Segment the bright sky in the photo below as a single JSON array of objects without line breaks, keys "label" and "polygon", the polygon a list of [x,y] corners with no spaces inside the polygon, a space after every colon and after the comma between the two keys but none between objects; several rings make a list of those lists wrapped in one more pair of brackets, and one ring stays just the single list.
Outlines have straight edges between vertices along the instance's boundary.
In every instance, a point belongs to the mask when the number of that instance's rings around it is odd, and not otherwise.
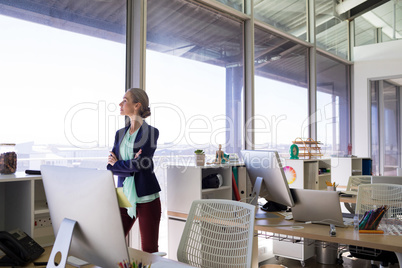
[{"label": "bright sky", "polygon": [[[0,123],[5,131],[0,131],[0,141],[19,143],[33,141],[46,144],[53,143],[71,144],[82,147],[111,147],[115,131],[123,125],[123,118],[119,114],[118,104],[124,94],[125,56],[125,46],[122,44],[24,21],[0,15],[0,33],[2,37],[0,44],[0,87],[1,91],[0,106],[1,115]],[[225,68],[152,51],[147,51],[146,87],[151,101],[152,116],[149,121],[161,130],[160,143],[208,143],[215,144],[224,143],[225,137]],[[307,111],[307,90],[287,84],[259,77],[255,78],[256,89],[256,143],[287,144],[305,132]]]}]

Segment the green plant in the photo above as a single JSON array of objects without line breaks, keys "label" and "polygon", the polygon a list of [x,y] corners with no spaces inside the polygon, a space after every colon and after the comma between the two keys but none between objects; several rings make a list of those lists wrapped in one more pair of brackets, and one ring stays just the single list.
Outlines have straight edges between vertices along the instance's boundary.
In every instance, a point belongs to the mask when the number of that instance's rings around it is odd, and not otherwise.
[{"label": "green plant", "polygon": [[200,149],[198,149],[193,152],[196,154],[200,154],[198,155],[204,154],[204,151]]}]

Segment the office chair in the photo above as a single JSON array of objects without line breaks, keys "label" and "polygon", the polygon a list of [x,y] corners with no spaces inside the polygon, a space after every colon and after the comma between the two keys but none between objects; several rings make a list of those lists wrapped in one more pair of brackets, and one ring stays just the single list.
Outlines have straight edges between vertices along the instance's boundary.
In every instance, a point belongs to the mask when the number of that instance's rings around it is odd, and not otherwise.
[{"label": "office chair", "polygon": [[219,199],[194,200],[193,201],[178,248],[177,255],[178,260],[193,266],[204,268],[212,268],[216,267],[225,268],[250,268],[252,260],[252,251],[254,228],[255,211],[256,207],[250,204],[236,201]]},{"label": "office chair", "polygon": [[[371,176],[369,175],[358,175],[356,176],[350,176],[348,182],[346,190],[346,192],[358,192],[358,186],[361,184],[371,184]],[[352,214],[355,214],[355,210],[356,204],[350,203],[344,203],[345,208]]]},{"label": "office chair", "polygon": [[[388,207],[388,209],[381,221],[378,228],[384,231],[388,235],[402,235],[402,230],[398,229],[402,222],[402,185],[390,184],[361,184],[358,188],[357,202],[356,207],[356,214],[359,215],[359,220],[363,217],[365,212],[378,208],[384,205]],[[380,267],[387,267],[389,263],[398,263],[397,255],[393,252],[354,246],[349,246],[349,250],[352,256],[359,258],[372,260],[372,267],[373,265],[373,261],[380,261],[381,263]]]}]

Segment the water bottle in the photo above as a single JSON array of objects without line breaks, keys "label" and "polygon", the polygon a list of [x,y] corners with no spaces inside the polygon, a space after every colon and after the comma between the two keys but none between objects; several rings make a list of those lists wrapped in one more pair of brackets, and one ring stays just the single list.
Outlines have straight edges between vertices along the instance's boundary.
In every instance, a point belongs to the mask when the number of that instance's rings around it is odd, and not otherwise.
[{"label": "water bottle", "polygon": [[355,215],[353,219],[354,226],[354,230],[357,231],[359,230],[359,224],[358,215]]}]

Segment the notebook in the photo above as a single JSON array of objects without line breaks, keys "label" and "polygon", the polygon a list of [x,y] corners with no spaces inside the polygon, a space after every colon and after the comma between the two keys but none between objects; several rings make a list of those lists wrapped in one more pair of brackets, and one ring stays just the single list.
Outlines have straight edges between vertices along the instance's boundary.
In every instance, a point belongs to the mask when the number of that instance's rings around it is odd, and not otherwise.
[{"label": "notebook", "polygon": [[339,197],[339,193],[335,191],[314,190],[306,189],[290,189],[292,195],[295,203],[294,207],[292,207],[292,211],[293,219],[296,221],[308,222],[328,225],[333,224],[339,227],[347,227],[350,223],[348,220],[345,224],[344,218],[342,214]]}]

